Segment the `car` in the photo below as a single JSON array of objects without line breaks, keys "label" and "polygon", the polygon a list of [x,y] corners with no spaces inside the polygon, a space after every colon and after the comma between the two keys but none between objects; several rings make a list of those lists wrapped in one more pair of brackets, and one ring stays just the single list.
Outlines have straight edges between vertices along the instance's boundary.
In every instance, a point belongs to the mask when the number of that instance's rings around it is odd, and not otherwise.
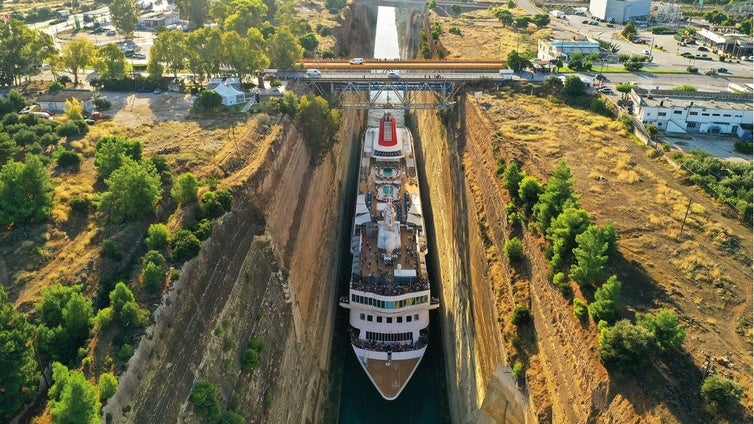
[{"label": "car", "polygon": [[111,29],[107,31],[106,32],[106,36],[114,36],[116,35],[116,31],[112,29]]},{"label": "car", "polygon": [[606,80],[606,79],[603,75],[598,73],[594,77],[596,80],[601,81]]},{"label": "car", "polygon": [[133,55],[134,60],[135,59],[146,59],[146,55],[145,54],[137,53]]},{"label": "car", "polygon": [[321,72],[317,69],[307,69],[306,74],[307,77],[310,78],[317,78],[321,77]]},{"label": "car", "polygon": [[728,73],[728,70],[725,68],[720,68],[716,70],[718,71],[716,72],[721,73]]},{"label": "car", "polygon": [[699,51],[708,52],[709,50],[708,48],[703,46],[700,46],[696,49]]},{"label": "car", "polygon": [[354,65],[361,65],[364,63],[364,59],[362,58],[352,58],[349,62],[349,64]]},{"label": "car", "polygon": [[137,90],[138,93],[147,93],[151,91],[148,88],[144,87],[139,87]]},{"label": "car", "polygon": [[85,119],[85,123],[88,125],[93,125],[95,124],[95,120],[91,119]]},{"label": "car", "polygon": [[580,23],[583,24],[590,24],[590,21],[588,20],[584,20]]},{"label": "car", "polygon": [[605,94],[609,94],[612,93],[612,89],[609,87],[602,87],[597,90]]},{"label": "car", "polygon": [[713,69],[710,70],[706,72],[705,71],[705,75],[710,76],[716,75],[718,73]]},{"label": "car", "polygon": [[642,50],[642,54],[647,55],[645,56],[650,56],[651,54],[651,52],[650,51],[645,49],[646,50]]},{"label": "car", "polygon": [[162,89],[158,87],[159,88],[155,88],[153,92],[155,94],[160,94],[162,93]]},{"label": "car", "polygon": [[97,34],[105,32],[105,29],[101,27],[96,27],[98,28],[94,28],[91,32],[90,30],[90,34]]},{"label": "car", "polygon": [[397,73],[399,72],[393,71],[389,71],[388,74],[388,78],[391,79],[400,79],[400,74]]}]

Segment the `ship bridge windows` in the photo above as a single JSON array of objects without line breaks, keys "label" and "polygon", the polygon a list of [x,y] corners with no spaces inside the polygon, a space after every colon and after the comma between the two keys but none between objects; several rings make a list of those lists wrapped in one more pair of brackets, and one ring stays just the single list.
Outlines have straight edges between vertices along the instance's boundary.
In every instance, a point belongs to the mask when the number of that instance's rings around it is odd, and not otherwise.
[{"label": "ship bridge windows", "polygon": [[371,342],[413,342],[413,332],[397,333],[382,333],[367,331],[366,336],[367,340]]},{"label": "ship bridge windows", "polygon": [[351,295],[351,302],[362,304],[388,310],[397,309],[415,305],[425,304],[429,302],[429,296],[427,295],[413,297],[396,301],[386,301],[366,296],[363,296],[353,293]]}]

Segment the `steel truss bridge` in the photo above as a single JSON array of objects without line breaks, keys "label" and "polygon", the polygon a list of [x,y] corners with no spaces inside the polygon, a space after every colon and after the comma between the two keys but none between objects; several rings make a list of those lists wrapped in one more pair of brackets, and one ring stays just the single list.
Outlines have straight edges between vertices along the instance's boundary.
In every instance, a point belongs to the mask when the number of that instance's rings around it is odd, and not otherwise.
[{"label": "steel truss bridge", "polygon": [[456,96],[472,81],[486,81],[497,84],[503,83],[500,75],[475,73],[473,74],[455,74],[441,77],[432,75],[403,77],[397,80],[389,79],[383,76],[379,78],[370,78],[365,75],[344,77],[313,78],[301,80],[322,96],[334,100],[344,109],[412,109],[417,110],[438,109],[443,110],[451,108],[455,103]]}]

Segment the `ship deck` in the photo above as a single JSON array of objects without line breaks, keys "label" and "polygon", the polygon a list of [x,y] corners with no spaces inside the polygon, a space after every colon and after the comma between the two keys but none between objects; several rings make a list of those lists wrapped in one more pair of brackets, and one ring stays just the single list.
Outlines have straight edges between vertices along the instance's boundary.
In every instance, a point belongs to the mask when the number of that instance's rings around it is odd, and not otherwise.
[{"label": "ship deck", "polygon": [[386,361],[382,360],[368,360],[363,366],[377,388],[385,399],[393,399],[397,397],[408,381],[419,364],[421,357],[407,359]]},{"label": "ship deck", "polygon": [[[417,276],[421,276],[420,258],[417,249],[418,244],[416,238],[415,230],[408,228],[402,223],[400,232],[401,246],[397,251],[397,259],[389,266],[384,264],[377,246],[377,238],[376,234],[370,237],[365,230],[361,232],[362,237],[359,270],[359,274],[364,277],[371,276],[380,277],[384,280],[389,281],[393,280],[392,269],[399,265],[404,270],[416,270]],[[400,173],[400,186],[396,187],[395,196],[398,200],[393,203],[403,203],[404,193],[408,193],[409,198],[419,194],[419,189],[414,169],[408,169],[402,159],[400,162],[391,163],[386,166],[398,169]],[[374,159],[372,159],[366,175],[362,174],[359,183],[359,193],[373,192],[373,194],[377,192],[380,179],[377,173],[381,167],[377,166]],[[374,196],[368,211],[372,217],[381,217],[377,206],[379,201]],[[406,215],[409,212],[404,209],[402,214]]]}]

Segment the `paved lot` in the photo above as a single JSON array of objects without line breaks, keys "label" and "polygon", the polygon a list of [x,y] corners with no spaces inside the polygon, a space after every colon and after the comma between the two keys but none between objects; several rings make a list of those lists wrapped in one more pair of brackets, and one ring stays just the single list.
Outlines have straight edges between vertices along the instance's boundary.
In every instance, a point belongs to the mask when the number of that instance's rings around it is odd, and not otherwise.
[{"label": "paved lot", "polygon": [[752,155],[746,155],[739,153],[734,150],[734,143],[740,140],[734,135],[681,134],[671,134],[663,133],[663,140],[673,145],[676,148],[688,152],[694,149],[702,149],[708,152],[712,156],[735,162],[752,162]]}]

